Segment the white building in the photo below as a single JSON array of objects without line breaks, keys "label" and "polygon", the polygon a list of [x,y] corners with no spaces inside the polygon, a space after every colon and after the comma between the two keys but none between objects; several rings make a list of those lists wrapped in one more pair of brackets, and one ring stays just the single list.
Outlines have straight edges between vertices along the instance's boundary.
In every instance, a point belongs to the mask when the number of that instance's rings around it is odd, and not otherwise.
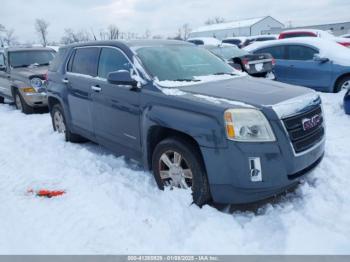
[{"label": "white building", "polygon": [[265,17],[261,17],[223,23],[203,26],[194,30],[190,33],[190,37],[215,37],[219,39],[223,39],[228,37],[239,36],[250,36],[263,34],[261,33],[272,29],[280,29],[284,28],[284,24],[275,19],[270,16]]}]

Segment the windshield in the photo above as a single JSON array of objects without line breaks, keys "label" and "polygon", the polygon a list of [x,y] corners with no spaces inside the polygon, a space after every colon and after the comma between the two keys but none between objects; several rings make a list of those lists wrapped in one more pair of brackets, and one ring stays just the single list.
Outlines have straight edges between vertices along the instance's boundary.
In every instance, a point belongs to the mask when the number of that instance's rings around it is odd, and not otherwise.
[{"label": "windshield", "polygon": [[236,57],[240,57],[250,54],[246,51],[238,48],[226,46],[224,47],[209,47],[208,49],[216,55],[226,60],[229,60]]},{"label": "windshield", "polygon": [[15,68],[18,67],[26,67],[32,65],[47,65],[51,62],[54,57],[54,51],[46,51],[42,50],[40,51],[20,51],[10,52],[9,55],[9,60],[11,67]]},{"label": "windshield", "polygon": [[161,81],[167,80],[176,81],[195,81],[195,77],[200,76],[204,76],[220,74],[233,74],[233,69],[223,61],[205,49],[189,45],[169,45],[165,46],[141,47],[136,50],[137,55],[141,60],[146,69],[152,76],[157,78]]}]

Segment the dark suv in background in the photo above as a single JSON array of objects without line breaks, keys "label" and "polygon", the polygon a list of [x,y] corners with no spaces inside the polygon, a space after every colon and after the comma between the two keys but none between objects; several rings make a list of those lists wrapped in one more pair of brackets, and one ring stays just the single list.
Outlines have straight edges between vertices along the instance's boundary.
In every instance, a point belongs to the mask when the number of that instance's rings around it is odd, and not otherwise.
[{"label": "dark suv in background", "polygon": [[85,138],[105,146],[118,154],[137,160],[148,170],[152,170],[157,184],[161,189],[167,186],[183,188],[191,188],[194,202],[200,206],[211,200],[222,203],[249,203],[278,194],[293,186],[320,162],[324,153],[324,126],[320,98],[315,92],[305,88],[235,74],[233,69],[221,59],[204,49],[182,41],[108,41],[71,45],[60,49],[49,70],[48,79],[48,100],[54,130],[64,135],[67,141],[80,141]]},{"label": "dark suv in background", "polygon": [[8,48],[1,52],[0,53],[0,103],[4,103],[5,98],[15,102],[16,108],[25,113],[31,113],[34,108],[43,107],[47,107],[47,97],[46,93],[45,80],[49,64],[55,56],[55,51],[49,48]]}]

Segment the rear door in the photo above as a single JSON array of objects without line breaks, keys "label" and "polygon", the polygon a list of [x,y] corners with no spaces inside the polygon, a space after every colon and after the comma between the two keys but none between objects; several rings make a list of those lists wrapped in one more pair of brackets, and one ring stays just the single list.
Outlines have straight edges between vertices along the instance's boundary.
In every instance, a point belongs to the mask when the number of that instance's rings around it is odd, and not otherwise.
[{"label": "rear door", "polygon": [[100,48],[96,47],[84,47],[75,49],[69,61],[67,71],[68,71],[63,81],[66,81],[68,93],[68,100],[70,111],[71,120],[74,127],[80,129],[80,131],[89,137],[93,136],[92,114],[91,116],[92,106],[92,86],[96,85],[95,78],[97,75],[98,60],[100,52]]},{"label": "rear door", "polygon": [[289,68],[288,72],[287,81],[292,84],[304,86],[315,89],[319,90],[330,86],[332,77],[332,62],[324,62],[324,63],[314,60],[314,55],[319,53],[318,50],[309,46],[293,44],[293,45],[286,45],[287,55],[287,60],[286,62]]},{"label": "rear door", "polygon": [[10,69],[3,53],[0,53],[0,67],[1,65],[4,69],[6,66],[6,70],[4,71],[0,71],[0,94],[2,94],[6,96],[11,96],[10,79],[11,81],[9,71]]},{"label": "rear door", "polygon": [[288,66],[286,63],[286,49],[284,45],[275,45],[277,46],[272,46],[260,49],[254,52],[256,54],[262,54],[267,53],[271,54],[273,58],[274,58],[276,63],[273,71],[275,75],[277,80],[283,82],[287,82]]},{"label": "rear door", "polygon": [[140,158],[141,147],[140,136],[140,91],[133,91],[130,86],[124,86],[108,83],[107,78],[109,73],[121,70],[131,71],[132,66],[126,55],[120,49],[112,47],[102,47],[98,69],[98,81],[93,96],[93,117],[94,131],[99,143],[104,145],[110,148],[117,153],[126,154],[132,156],[136,159]]}]

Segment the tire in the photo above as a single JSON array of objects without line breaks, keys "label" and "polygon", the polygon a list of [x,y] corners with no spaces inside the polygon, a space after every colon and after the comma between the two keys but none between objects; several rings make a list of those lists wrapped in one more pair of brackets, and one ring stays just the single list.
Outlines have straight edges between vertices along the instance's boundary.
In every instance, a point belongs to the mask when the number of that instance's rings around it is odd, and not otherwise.
[{"label": "tire", "polygon": [[87,140],[79,135],[75,134],[71,132],[68,125],[67,124],[63,109],[61,105],[57,104],[52,107],[51,113],[52,123],[54,131],[60,133],[64,134],[66,142],[79,143],[86,142]]},{"label": "tire", "polygon": [[[152,156],[152,168],[154,176],[159,188],[163,190],[165,186],[188,188],[191,187],[193,199],[193,203],[201,207],[209,202],[211,198],[207,176],[202,159],[198,150],[191,142],[180,138],[175,137],[173,138],[168,138],[160,142],[155,149]],[[182,171],[178,171],[178,167],[172,167],[176,169],[173,173],[161,158],[164,154],[168,156],[168,160],[175,162],[180,162],[175,160],[175,153],[180,154],[181,156],[180,164]],[[187,178],[184,178],[185,171],[187,174]],[[177,178],[176,179],[170,178],[170,175]],[[181,176],[181,182],[177,181]],[[189,179],[190,175],[190,171],[192,179]],[[184,186],[185,183],[188,186]]]},{"label": "tire", "polygon": [[19,91],[16,89],[14,92],[14,100],[16,109],[19,110],[25,114],[29,114],[33,113],[33,108],[26,104],[26,103],[22,97]]},{"label": "tire", "polygon": [[3,96],[2,98],[0,95],[0,104],[4,104],[4,100],[5,100]]},{"label": "tire", "polygon": [[350,76],[346,76],[341,78],[336,82],[336,84],[334,88],[334,92],[337,93],[341,91],[343,89],[350,89]]}]

